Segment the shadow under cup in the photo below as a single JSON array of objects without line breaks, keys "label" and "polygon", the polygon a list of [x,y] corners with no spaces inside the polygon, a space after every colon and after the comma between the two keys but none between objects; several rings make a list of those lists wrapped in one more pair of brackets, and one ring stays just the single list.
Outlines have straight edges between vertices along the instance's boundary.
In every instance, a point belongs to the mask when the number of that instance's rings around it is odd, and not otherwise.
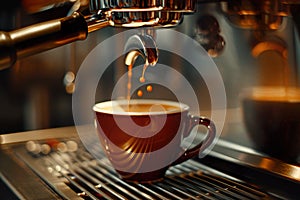
[{"label": "shadow under cup", "polygon": [[300,90],[295,88],[284,88],[269,87],[265,88],[255,88],[245,93],[242,97],[242,103],[244,122],[249,135],[257,149],[269,155],[287,162],[295,163],[299,162],[300,150]]},{"label": "shadow under cup", "polygon": [[[175,102],[162,100],[141,100],[135,99],[130,101],[124,100],[119,100],[103,102],[96,104],[93,108],[97,121],[97,128],[101,145],[112,165],[122,178],[128,181],[143,182],[148,182],[157,181],[163,179],[166,171],[170,166],[178,164],[197,155],[205,150],[213,141],[215,137],[215,127],[212,121],[203,117],[191,116],[187,105]],[[203,141],[188,149],[182,148],[182,140],[188,136],[192,130],[196,125],[203,125],[208,129],[208,133]]]}]

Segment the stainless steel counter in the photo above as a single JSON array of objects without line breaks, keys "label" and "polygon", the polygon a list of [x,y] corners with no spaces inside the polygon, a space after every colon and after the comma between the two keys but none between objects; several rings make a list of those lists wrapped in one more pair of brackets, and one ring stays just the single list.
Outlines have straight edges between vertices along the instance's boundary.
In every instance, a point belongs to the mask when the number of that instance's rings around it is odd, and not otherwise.
[{"label": "stainless steel counter", "polygon": [[[84,147],[77,136],[75,127],[58,128],[1,135],[0,168],[2,182],[7,186],[5,192],[13,193],[15,197],[23,199],[120,199],[174,199],[178,198],[184,199],[296,199],[300,193],[300,167],[283,162],[263,155],[249,148],[223,140],[219,141],[212,151],[205,157],[201,159],[196,158],[168,170],[165,180],[161,182],[150,184],[142,184],[128,183],[120,179],[110,165],[104,154],[101,159],[95,159]],[[42,151],[36,152],[27,146],[30,141],[40,145],[45,144],[76,142],[77,146],[71,151],[56,148],[44,153]]]}]

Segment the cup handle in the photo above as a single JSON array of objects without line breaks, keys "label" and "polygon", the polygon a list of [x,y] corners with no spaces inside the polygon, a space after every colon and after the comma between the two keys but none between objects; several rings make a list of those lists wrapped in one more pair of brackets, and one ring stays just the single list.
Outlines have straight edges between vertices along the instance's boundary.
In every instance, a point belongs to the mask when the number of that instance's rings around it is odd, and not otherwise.
[{"label": "cup handle", "polygon": [[178,159],[174,161],[171,165],[176,165],[181,163],[201,153],[207,148],[211,145],[216,135],[216,131],[215,124],[210,119],[203,117],[202,117],[190,115],[188,117],[189,124],[187,133],[190,133],[195,126],[199,125],[203,125],[208,129],[208,133],[205,139],[191,149],[187,149]]}]

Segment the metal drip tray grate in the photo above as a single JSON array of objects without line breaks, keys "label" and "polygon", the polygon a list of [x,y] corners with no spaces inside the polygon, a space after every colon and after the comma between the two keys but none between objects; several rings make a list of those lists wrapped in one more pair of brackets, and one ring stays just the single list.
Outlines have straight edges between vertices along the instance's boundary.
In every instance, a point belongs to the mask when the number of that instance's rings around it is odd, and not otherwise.
[{"label": "metal drip tray grate", "polygon": [[[126,182],[120,179],[104,155],[102,159],[94,159],[84,148],[80,148],[75,152],[64,152],[55,151],[45,155],[32,155],[25,151],[18,151],[18,156],[22,159],[57,193],[63,198],[68,199],[73,198],[71,194],[75,195],[78,199],[231,199],[271,199],[270,195],[255,187],[221,173],[206,166],[194,160],[190,160],[182,164],[170,168],[167,172],[165,179],[160,182],[141,184]],[[64,182],[64,187],[61,186]]]}]

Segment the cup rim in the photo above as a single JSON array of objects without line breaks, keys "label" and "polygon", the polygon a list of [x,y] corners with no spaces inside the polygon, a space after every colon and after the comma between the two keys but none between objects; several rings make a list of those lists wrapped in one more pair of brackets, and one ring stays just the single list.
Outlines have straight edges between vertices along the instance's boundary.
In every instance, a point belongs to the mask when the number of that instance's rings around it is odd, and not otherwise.
[{"label": "cup rim", "polygon": [[244,89],[240,95],[240,98],[243,99],[253,98],[257,100],[262,100],[275,101],[294,102],[299,102],[300,100],[300,89],[296,87],[292,87],[272,86],[255,86],[257,87],[253,87]]},{"label": "cup rim", "polygon": [[[105,107],[115,107],[119,105],[123,105],[128,103],[128,100],[124,99],[120,99],[122,100],[110,100],[96,103],[93,107],[93,111],[100,113],[110,114],[119,115],[129,115],[134,116],[149,115],[149,111],[145,112],[125,112],[122,108],[118,107],[118,109],[107,110]],[[169,114],[174,113],[181,113],[181,112],[189,110],[189,106],[183,103],[167,100],[147,99],[131,99],[133,100],[129,100],[135,104],[138,103],[150,103],[156,105],[162,105],[162,104],[171,106],[178,107],[178,109],[171,110],[165,111],[167,110],[151,112],[151,115]]]}]

